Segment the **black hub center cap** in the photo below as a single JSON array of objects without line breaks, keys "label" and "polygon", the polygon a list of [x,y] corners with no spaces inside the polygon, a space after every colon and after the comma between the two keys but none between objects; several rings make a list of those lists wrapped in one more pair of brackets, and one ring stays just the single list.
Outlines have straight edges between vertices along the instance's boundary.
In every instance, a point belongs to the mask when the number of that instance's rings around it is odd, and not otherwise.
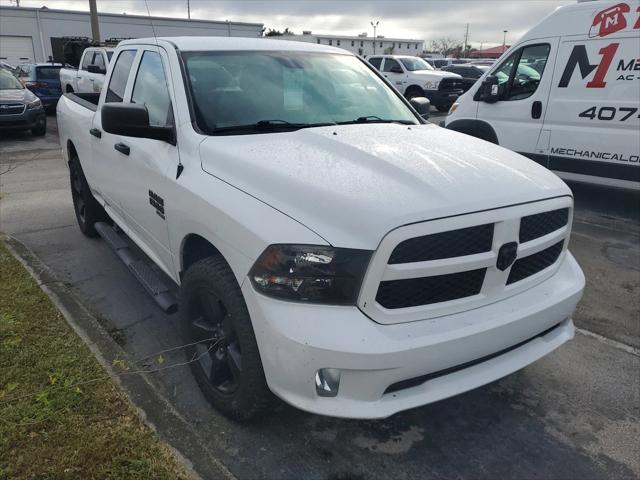
[{"label": "black hub center cap", "polygon": [[518,243],[516,242],[511,242],[505,244],[501,246],[499,250],[497,259],[496,266],[499,270],[503,271],[510,267],[513,264],[517,257]]}]

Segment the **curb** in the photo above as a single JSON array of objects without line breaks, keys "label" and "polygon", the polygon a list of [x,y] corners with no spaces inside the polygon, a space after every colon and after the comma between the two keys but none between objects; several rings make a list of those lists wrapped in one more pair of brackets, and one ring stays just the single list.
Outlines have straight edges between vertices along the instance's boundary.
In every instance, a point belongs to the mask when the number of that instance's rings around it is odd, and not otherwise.
[{"label": "curb", "polygon": [[[193,478],[199,480],[203,478],[197,472],[206,472],[206,478],[236,480],[235,476],[208,450],[197,432],[160,392],[154,385],[148,374],[118,376],[112,367],[111,360],[117,358],[132,363],[132,359],[113,339],[66,285],[57,279],[54,273],[27,247],[15,238],[7,235],[1,239],[13,256],[21,263],[60,312],[67,322],[86,344],[112,379],[119,387],[144,423],[160,436],[168,445],[177,460]],[[188,431],[190,435],[179,435],[180,431]]]}]

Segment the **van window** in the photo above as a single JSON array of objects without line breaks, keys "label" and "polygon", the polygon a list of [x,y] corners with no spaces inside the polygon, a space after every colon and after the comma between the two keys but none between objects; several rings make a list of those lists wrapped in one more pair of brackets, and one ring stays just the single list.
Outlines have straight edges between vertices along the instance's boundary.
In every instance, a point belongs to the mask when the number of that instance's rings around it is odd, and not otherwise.
[{"label": "van window", "polygon": [[[550,50],[550,45],[546,44],[538,44],[525,47],[512,54],[501,66],[494,74],[498,79],[499,85],[504,88],[501,100],[521,100],[530,97],[537,89],[542,77],[546,64]],[[517,65],[513,68],[516,61]]]},{"label": "van window", "polygon": [[171,104],[169,95],[161,57],[157,52],[145,51],[140,63],[132,93],[131,102],[146,105],[149,115],[149,121],[150,125],[159,126],[167,126],[172,124],[172,115]]},{"label": "van window", "polygon": [[136,50],[123,50],[119,55],[112,73],[105,100],[105,102],[122,102],[124,97],[127,82],[132,65],[136,54]]},{"label": "van window", "polygon": [[375,67],[376,69],[380,70],[382,59],[381,57],[375,57],[377,58],[373,58],[369,59],[369,63]]}]

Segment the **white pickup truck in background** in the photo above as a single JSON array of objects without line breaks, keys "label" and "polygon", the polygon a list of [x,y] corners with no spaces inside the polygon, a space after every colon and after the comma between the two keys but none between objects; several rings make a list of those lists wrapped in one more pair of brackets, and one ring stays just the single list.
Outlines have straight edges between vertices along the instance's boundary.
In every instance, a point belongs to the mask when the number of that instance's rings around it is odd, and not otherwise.
[{"label": "white pickup truck in background", "polygon": [[[174,291],[179,290],[179,314],[187,360],[207,400],[228,416],[242,420],[270,410],[271,392],[298,408],[325,415],[355,418],[380,418],[472,389],[521,369],[574,337],[572,317],[586,280],[568,248],[573,209],[572,192],[556,175],[521,155],[485,141],[427,123],[422,116],[430,106],[425,98],[406,99],[372,65],[338,48],[301,42],[215,37],[130,39],[118,44],[101,93],[64,94],[57,106],[60,141],[70,171],[73,205],[81,231],[88,236],[102,236],[166,312],[176,309]],[[135,243],[156,266],[138,258],[129,242]]]},{"label": "white pickup truck in background", "polygon": [[96,93],[101,91],[108,65],[114,50],[113,48],[103,47],[89,47],[83,52],[78,69],[64,68],[60,70],[60,77],[61,89],[63,93]]}]

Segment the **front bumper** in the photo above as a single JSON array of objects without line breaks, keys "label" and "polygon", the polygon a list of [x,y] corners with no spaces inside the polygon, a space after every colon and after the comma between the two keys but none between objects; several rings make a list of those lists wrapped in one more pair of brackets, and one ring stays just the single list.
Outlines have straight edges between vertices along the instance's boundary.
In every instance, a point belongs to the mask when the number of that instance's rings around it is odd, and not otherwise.
[{"label": "front bumper", "polygon": [[[370,419],[387,417],[401,411],[437,401],[489,383],[522,368],[549,353],[573,337],[574,327],[570,317],[582,295],[585,279],[572,254],[567,253],[558,271],[549,279],[522,293],[480,308],[428,320],[390,325],[376,324],[355,307],[324,306],[278,301],[257,293],[246,279],[242,288],[252,320],[268,385],[276,395],[296,407],[314,413],[338,417]],[[322,368],[341,369],[341,378],[337,396],[330,398],[317,396],[315,385],[315,373]],[[390,386],[402,381],[449,369],[489,356],[509,348],[505,353],[414,386],[385,393]],[[526,341],[516,348],[510,348]]]},{"label": "front bumper", "polygon": [[11,130],[28,129],[36,127],[37,124],[40,119],[47,115],[42,107],[35,109],[26,109],[22,114],[14,115],[0,115],[0,129]]}]

